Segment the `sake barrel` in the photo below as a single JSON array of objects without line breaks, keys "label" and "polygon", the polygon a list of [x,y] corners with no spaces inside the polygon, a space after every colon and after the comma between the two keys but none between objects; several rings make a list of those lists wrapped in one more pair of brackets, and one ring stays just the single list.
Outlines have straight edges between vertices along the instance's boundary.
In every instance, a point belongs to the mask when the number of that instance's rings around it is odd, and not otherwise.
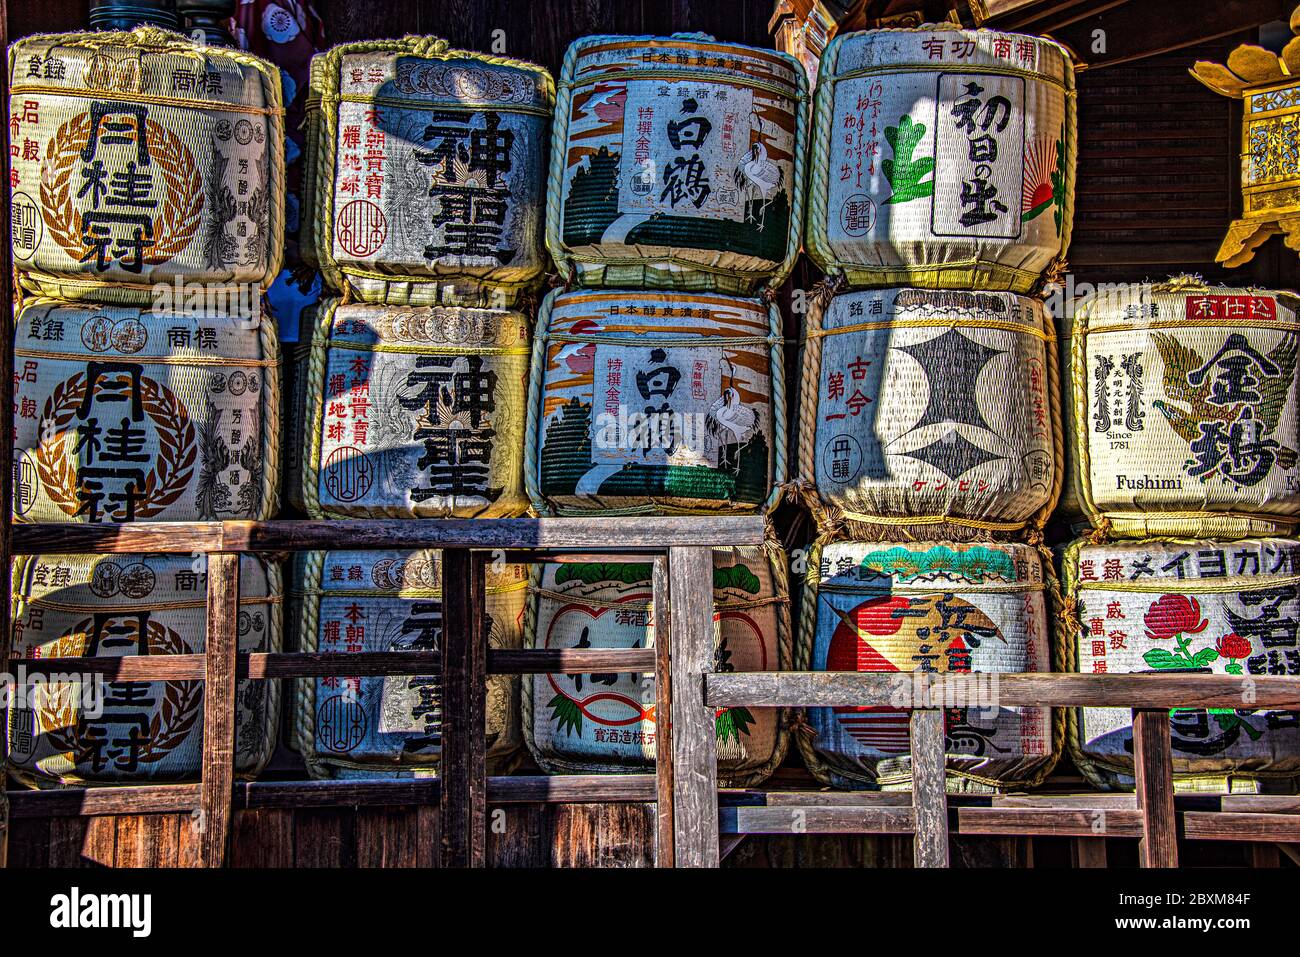
[{"label": "sake barrel", "polygon": [[815,107],[806,246],[811,257],[829,274],[844,276],[852,285],[1028,291],[1068,249],[1074,202],[1076,123],[1073,68],[1069,54],[1059,44],[1037,37],[928,25],[919,28],[862,31],[834,38],[822,57]]},{"label": "sake barrel", "polygon": [[[657,751],[656,691],[653,675],[611,673],[570,675],[540,674],[526,678],[523,714],[524,739],[538,764],[548,772],[652,771]],[[653,647],[657,628],[652,605],[652,565],[639,560],[624,563],[544,564],[535,576],[525,634],[526,647],[551,649],[617,649]],[[791,650],[786,557],[777,545],[713,549],[713,584],[716,621],[715,671],[730,672],[789,670]],[[780,710],[738,708],[720,709],[715,724],[719,780],[726,786],[754,786],[767,778],[783,760],[786,746],[785,716]]]},{"label": "sake barrel", "polygon": [[[308,652],[359,654],[400,651],[438,651],[442,637],[443,611],[440,558],[437,550],[317,551],[303,554],[295,581],[299,649]],[[313,777],[349,776],[348,771],[434,773],[441,751],[441,680],[437,675],[299,678],[296,687],[294,742]],[[484,630],[491,648],[520,648],[527,591],[526,566],[487,564]],[[518,677],[497,675],[487,680],[486,752],[490,769],[504,774],[519,748]]]},{"label": "sake barrel", "polygon": [[10,48],[13,240],[14,258],[23,287],[46,295],[106,302],[148,303],[154,283],[270,285],[280,268],[284,226],[284,121],[279,70],[259,58],[233,49],[202,46],[164,30],[144,28],[129,33],[105,32],[31,36],[18,41]]},{"label": "sake barrel", "polygon": [[14,425],[14,515],[17,522],[211,521],[270,518],[277,511],[279,492],[279,346],[274,322],[261,315],[248,319],[180,310],[158,311],[134,306],[69,303],[37,298],[27,300],[16,315]]},{"label": "sake barrel", "polygon": [[[800,638],[796,648],[796,670],[896,672],[891,699],[910,707],[944,707],[947,789],[960,792],[984,792],[1032,786],[1048,775],[1060,752],[1053,716],[1048,709],[1005,707],[998,703],[997,673],[1050,671],[1050,651],[1042,564],[1036,549],[1022,544],[932,543],[893,544],[843,541],[814,548],[803,602]],[[888,707],[845,707],[808,709],[809,735],[795,735],[809,770],[822,782],[837,787],[911,788],[909,712]]]},{"label": "sake barrel", "polygon": [[347,284],[361,299],[391,303],[505,305],[541,276],[547,264],[543,233],[546,150],[554,101],[554,81],[543,68],[520,61],[450,49],[445,41],[427,36],[345,43],[314,59],[311,80],[319,115],[308,122],[317,213],[310,248],[329,284],[339,291]]},{"label": "sake barrel", "polygon": [[791,270],[801,242],[808,96],[806,74],[796,59],[784,53],[719,42],[700,33],[671,36],[586,36],[568,48],[558,91],[552,148],[547,216],[547,243],[562,275],[587,286],[705,290],[751,295],[764,285],[778,286]]},{"label": "sake barrel", "polygon": [[306,386],[308,413],[302,487],[306,511],[314,517],[509,517],[521,515],[528,507],[522,474],[530,327],[525,313],[510,310],[341,304],[336,300],[322,306],[312,344]]},{"label": "sake barrel", "polygon": [[[1239,675],[1243,683],[1243,706],[1251,701],[1248,684],[1255,675],[1300,675],[1300,647],[1297,643],[1297,624],[1300,619],[1300,542],[1272,537],[1230,541],[1169,540],[1092,545],[1078,540],[1065,549],[1062,582],[1075,604],[1074,621],[1062,620],[1057,632],[1063,659],[1073,671],[1092,674],[1157,673]],[[1227,708],[1174,710],[1170,714],[1174,783],[1176,790],[1207,791],[1292,790],[1300,776],[1300,713]],[[1068,711],[1068,743],[1073,762],[1095,786],[1108,789],[1134,787],[1131,711],[1118,708],[1081,708]]]},{"label": "sake barrel", "polygon": [[555,292],[543,302],[533,345],[525,473],[531,499],[538,510],[562,514],[754,512],[773,501],[785,479],[785,403],[779,315],[761,301],[720,295],[619,291]]},{"label": "sake barrel", "polygon": [[1300,422],[1297,412],[1297,297],[1291,293],[1206,286],[1181,278],[1167,284],[1126,286],[1099,294],[1076,313],[1072,368],[1080,492],[1090,520],[1119,536],[1240,537],[1252,534],[1288,533],[1295,528],[1300,507]]},{"label": "sake barrel", "polygon": [[931,540],[1002,538],[1044,525],[1060,486],[1059,386],[1052,326],[1041,302],[1012,294],[902,289],[843,292],[828,301],[816,298],[809,313],[800,422],[801,472],[815,485],[824,526],[844,529],[849,537],[880,540],[900,535]]},{"label": "sake barrel", "polygon": [[[65,668],[40,682],[18,680],[23,698],[7,713],[10,774],[29,787],[53,787],[62,784],[136,784],[199,779],[202,761],[204,684],[201,680],[155,681],[92,681],[79,670],[77,658],[204,654],[206,639],[206,567],[202,556],[141,554],[60,555],[46,554],[17,556],[13,570],[12,656],[19,658],[67,659]],[[281,584],[278,566],[245,554],[239,561],[238,649],[242,653],[281,651]],[[237,680],[234,769],[242,777],[253,777],[264,768],[275,748],[279,716],[279,681]]]}]

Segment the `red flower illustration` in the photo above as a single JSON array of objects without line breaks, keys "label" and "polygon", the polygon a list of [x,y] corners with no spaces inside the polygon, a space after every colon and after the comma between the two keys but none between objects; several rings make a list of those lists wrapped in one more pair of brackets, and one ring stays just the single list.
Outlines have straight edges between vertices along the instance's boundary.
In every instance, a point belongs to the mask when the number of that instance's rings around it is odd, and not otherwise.
[{"label": "red flower illustration", "polygon": [[1208,625],[1208,620],[1202,618],[1199,604],[1196,599],[1176,594],[1166,594],[1151,605],[1144,619],[1148,637],[1153,640],[1166,640],[1180,634],[1196,634],[1204,630]]},{"label": "red flower illustration", "polygon": [[1238,659],[1245,659],[1252,653],[1252,646],[1250,641],[1234,633],[1228,633],[1218,639],[1215,646],[1221,658],[1230,660],[1225,670],[1231,674],[1242,674],[1242,666],[1238,663]]}]

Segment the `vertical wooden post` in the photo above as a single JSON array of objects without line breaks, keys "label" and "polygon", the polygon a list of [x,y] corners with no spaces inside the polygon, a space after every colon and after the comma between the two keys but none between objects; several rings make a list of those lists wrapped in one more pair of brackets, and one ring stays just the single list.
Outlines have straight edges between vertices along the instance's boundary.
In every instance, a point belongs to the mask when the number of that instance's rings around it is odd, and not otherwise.
[{"label": "vertical wooden post", "polygon": [[705,675],[713,670],[715,658],[715,638],[712,551],[706,547],[673,547],[669,549],[669,576],[672,605],[671,616],[673,800],[674,865],[684,867],[718,867],[720,860],[718,833],[719,821],[716,782],[716,721],[713,709],[704,704]]},{"label": "vertical wooden post", "polygon": [[202,867],[220,867],[226,864],[232,814],[236,714],[236,666],[238,645],[239,583],[239,554],[222,552],[207,555],[207,608],[203,713],[203,749],[201,769],[199,862]]},{"label": "vertical wooden post", "polygon": [[1176,867],[1178,863],[1173,785],[1172,746],[1168,710],[1133,710],[1133,738],[1137,804],[1141,814],[1143,835],[1139,843],[1139,859],[1142,867]]},{"label": "vertical wooden post", "polygon": [[656,647],[655,696],[656,772],[656,867],[670,868],[675,866],[673,823],[673,815],[672,682],[670,661],[672,644],[669,609],[669,568],[667,555],[659,555],[654,558],[652,586],[652,613],[655,623]]},{"label": "vertical wooden post", "polygon": [[442,677],[441,789],[440,798],[442,849],[442,867],[484,867],[486,857],[486,780],[485,753],[486,665],[487,652],[483,621],[485,610],[484,560],[465,548],[442,549],[441,564],[443,584]]},{"label": "vertical wooden post", "polygon": [[[0,306],[0,328],[3,332],[5,346],[0,352],[0,443],[0,590],[5,616],[6,629],[10,627],[9,615],[11,611],[10,587],[13,460],[13,301],[14,279],[11,236],[11,202],[0,203]],[[8,801],[0,781],[0,867],[7,867],[8,833]],[[0,169],[5,185],[10,181],[9,125],[6,121],[0,134]],[[0,51],[8,47],[8,17],[6,0],[0,0]],[[0,70],[0,103],[9,104],[8,68]],[[0,767],[6,766],[8,757],[8,736],[0,734]],[[9,648],[9,634],[0,646]]]},{"label": "vertical wooden post", "polygon": [[947,801],[945,783],[945,741],[943,711],[935,709],[919,709],[912,712],[910,722],[911,761],[913,782],[914,840],[914,860],[916,867],[940,868],[949,866],[949,846]]},{"label": "vertical wooden post", "polygon": [[1072,855],[1075,867],[1080,869],[1091,868],[1107,868],[1107,856],[1106,839],[1102,837],[1077,837],[1072,840]]}]

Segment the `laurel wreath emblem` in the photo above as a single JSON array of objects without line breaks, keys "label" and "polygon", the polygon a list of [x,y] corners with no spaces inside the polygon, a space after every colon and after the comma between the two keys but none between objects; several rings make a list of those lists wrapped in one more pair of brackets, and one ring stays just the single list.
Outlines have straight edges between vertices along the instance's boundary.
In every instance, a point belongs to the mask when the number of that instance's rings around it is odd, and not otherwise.
[{"label": "laurel wreath emblem", "polygon": [[[190,482],[197,454],[196,432],[187,411],[175,394],[165,386],[145,376],[140,377],[141,408],[155,425],[158,442],[158,451],[134,511],[135,519],[155,517],[178,499]],[[41,484],[54,504],[69,516],[75,516],[80,506],[77,496],[76,456],[65,448],[67,438],[75,435],[75,428],[70,428],[87,389],[87,374],[80,373],[57,385],[45,403],[38,427],[38,434],[44,437],[36,449],[35,462]],[[109,517],[122,521],[124,515]]]},{"label": "laurel wreath emblem", "polygon": [[[153,764],[167,756],[193,731],[201,714],[203,682],[199,681],[163,681],[163,694],[157,710],[152,716],[137,758],[141,764]],[[72,685],[61,687],[47,685],[51,696],[39,713],[37,724],[54,750],[68,755],[75,765],[83,765],[89,761],[94,750],[94,743],[87,734],[87,723],[78,710],[79,695]],[[178,634],[156,620],[151,620],[146,627],[146,641],[149,655],[170,655],[191,653],[191,649]],[[46,657],[79,657],[85,654],[87,638],[94,622],[87,618],[55,642]]]},{"label": "laurel wreath emblem", "polygon": [[[162,172],[166,195],[153,220],[154,243],[142,258],[148,266],[162,265],[183,251],[191,242],[200,224],[205,198],[193,155],[180,138],[156,122],[145,119],[150,158]],[[75,199],[78,186],[74,174],[81,162],[81,150],[87,145],[91,129],[90,113],[76,115],[60,127],[48,144],[40,182],[42,214],[52,239],[73,259],[79,262],[94,255],[94,247],[83,242]]]}]

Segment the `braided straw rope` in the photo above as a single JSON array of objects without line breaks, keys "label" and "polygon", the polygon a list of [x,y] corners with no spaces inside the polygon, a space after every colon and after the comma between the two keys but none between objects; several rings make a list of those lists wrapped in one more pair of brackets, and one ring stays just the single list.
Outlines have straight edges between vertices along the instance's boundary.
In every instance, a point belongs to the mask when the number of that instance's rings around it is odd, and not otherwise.
[{"label": "braided straw rope", "polygon": [[[1064,673],[1081,673],[1077,642],[1084,627],[1076,614],[1081,583],[1078,576],[1079,561],[1083,547],[1092,543],[1085,539],[1077,539],[1066,546],[1062,554],[1062,584],[1064,612],[1057,616],[1054,631],[1057,668]],[[1090,784],[1101,790],[1131,790],[1135,787],[1133,759],[1110,760],[1084,750],[1082,724],[1082,708],[1065,708],[1067,746],[1071,759]],[[1193,760],[1174,756],[1174,787],[1176,792],[1203,792],[1234,793],[1243,789],[1234,787],[1235,783],[1244,782],[1247,790],[1260,790],[1262,782],[1285,782],[1293,788],[1300,784],[1300,772],[1285,772],[1262,769],[1198,772],[1182,770]],[[1165,537],[1132,544],[1204,545],[1206,541],[1200,539]],[[1214,587],[1183,579],[1172,583],[1179,592],[1195,593],[1213,591]],[[1107,590],[1121,592],[1135,589],[1125,587],[1125,583],[1107,583]]]},{"label": "braided straw rope", "polygon": [[[264,59],[238,49],[200,45],[178,33],[155,27],[138,27],[129,32],[112,31],[33,35],[9,47],[9,71],[12,78],[19,45],[48,43],[94,51],[115,47],[124,47],[147,54],[174,55],[193,60],[202,66],[212,59],[236,63],[255,72],[261,84],[262,111],[270,128],[269,146],[270,174],[268,186],[270,231],[267,267],[259,283],[265,293],[281,270],[285,229],[285,203],[287,194],[284,107],[279,69]],[[127,305],[137,305],[148,300],[156,283],[114,281],[105,282],[51,274],[38,270],[24,269],[18,272],[18,282],[33,291],[68,300],[84,299]],[[224,112],[247,112],[249,108],[234,104],[176,102],[171,104],[179,109],[207,107]],[[151,99],[145,94],[133,94],[130,98],[136,102]],[[76,91],[65,91],[61,95],[76,97]]]},{"label": "braided straw rope", "polygon": [[[1059,709],[1044,709],[1050,711],[1052,746],[1050,754],[1042,757],[1021,756],[1021,769],[994,777],[948,766],[945,770],[946,788],[950,793],[992,791],[998,792],[1036,787],[1051,773],[1065,747],[1066,723]],[[865,768],[849,768],[841,763],[825,759],[816,746],[816,732],[809,720],[810,709],[801,709],[794,720],[795,740],[807,768],[822,784],[853,787],[853,783],[890,790],[911,788],[910,755],[905,759],[908,770],[878,774]],[[795,671],[812,671],[821,581],[820,564],[822,551],[831,541],[823,535],[814,543],[809,553],[797,640],[794,653]],[[1043,567],[1044,578],[1049,580],[1050,595],[1051,563]]]},{"label": "braided straw rope", "polygon": [[[781,316],[770,295],[764,295],[769,330],[767,338],[723,339],[701,336],[661,337],[651,340],[644,337],[627,338],[628,347],[647,347],[660,343],[676,347],[741,342],[768,345],[768,376],[772,391],[771,416],[773,437],[770,447],[770,492],[762,504],[736,506],[721,500],[714,506],[686,506],[652,497],[644,503],[597,509],[602,516],[646,516],[741,514],[770,514],[780,502],[787,483],[786,394]],[[540,489],[540,462],[547,348],[551,341],[614,341],[596,336],[551,336],[550,329],[552,313],[563,290],[556,287],[543,299],[535,326],[529,375],[524,457],[524,477],[525,491],[535,513],[544,516],[590,516],[596,510],[590,507],[560,505],[547,498]]]},{"label": "braided straw rope", "polygon": [[[538,78],[548,109],[555,101],[555,83],[549,72],[536,64],[516,59],[451,48],[447,40],[431,36],[407,36],[400,39],[359,41],[339,45],[313,58],[311,101],[320,105],[320,120],[308,128],[316,137],[306,150],[315,153],[314,181],[316,189],[311,248],[327,284],[345,294],[352,290],[363,300],[398,304],[482,305],[484,296],[500,296],[508,306],[535,288],[542,279],[542,266],[518,278],[512,278],[520,269],[493,268],[481,280],[458,270],[431,276],[396,274],[339,264],[333,253],[334,183],[337,173],[338,104],[342,102],[341,69],[345,56],[367,53],[394,53],[422,59],[467,60],[532,73]],[[508,107],[495,107],[500,113],[522,112]],[[423,290],[433,287],[432,298]]]},{"label": "braided straw rope", "polygon": [[[805,246],[811,258],[829,275],[848,278],[854,285],[999,290],[1027,294],[1038,284],[1044,272],[1024,269],[980,258],[960,259],[948,258],[945,262],[931,265],[877,266],[841,260],[829,245],[828,210],[830,191],[830,149],[834,119],[835,86],[841,78],[836,72],[842,45],[856,34],[848,33],[833,38],[822,55],[814,106],[808,203],[808,221]],[[1059,252],[1045,271],[1051,276],[1062,271],[1072,232],[1077,154],[1077,94],[1071,56],[1059,43],[1043,37],[1031,37],[1036,44],[1057,49],[1065,63],[1064,81],[1025,71],[980,66],[975,72],[1033,77],[1065,88],[1066,177]],[[897,32],[910,33],[958,30],[953,24],[932,24],[914,28],[892,28],[871,33]],[[906,68],[911,72],[937,71],[934,64]],[[871,73],[895,72],[886,67],[872,68]],[[966,33],[992,33],[997,31],[971,30]]]},{"label": "braided straw rope", "polygon": [[[811,514],[821,535],[829,541],[844,536],[873,540],[930,541],[946,539],[967,540],[988,537],[1003,540],[1021,538],[1037,546],[1042,540],[1042,533],[1060,497],[1063,484],[1064,436],[1060,413],[1061,391],[1055,331],[1052,321],[1041,308],[1035,310],[1039,325],[1025,326],[996,321],[925,320],[863,323],[844,329],[825,329],[822,320],[834,297],[847,286],[841,275],[823,282],[811,295],[802,347],[798,430],[798,478],[789,486],[794,496],[800,499]],[[1027,521],[997,521],[949,515],[880,515],[846,511],[843,507],[822,501],[817,483],[816,446],[824,338],[831,334],[850,333],[863,328],[922,327],[944,328],[997,328],[1043,341],[1048,388],[1048,409],[1053,463],[1052,484],[1045,502]],[[918,535],[917,528],[929,530]]]},{"label": "braided straw rope", "polygon": [[[1090,390],[1087,367],[1087,340],[1090,332],[1096,332],[1098,327],[1090,327],[1092,316],[1091,302],[1084,302],[1076,309],[1070,356],[1070,374],[1073,393],[1074,479],[1082,511],[1094,528],[1092,539],[1097,544],[1115,538],[1174,539],[1241,538],[1250,536],[1293,535],[1300,524],[1300,519],[1284,515],[1252,512],[1244,509],[1134,511],[1104,510],[1095,501],[1091,478],[1091,454],[1088,409]],[[1183,275],[1151,286],[1151,291],[1181,294],[1212,289],[1196,276]],[[1189,320],[1169,323],[1169,329],[1201,325],[1234,325],[1226,320],[1207,323]],[[1247,287],[1246,292],[1275,293]]]},{"label": "braided straw rope", "polygon": [[[562,232],[564,186],[572,96],[576,82],[577,60],[586,47],[617,41],[654,41],[666,38],[654,36],[594,35],[577,39],[567,48],[557,89],[551,145],[546,216],[546,244],[560,277],[566,285],[580,279],[582,286],[680,290],[751,296],[779,288],[792,272],[799,253],[804,229],[809,100],[807,76],[802,64],[790,54],[764,49],[761,54],[788,62],[797,83],[793,109],[796,121],[790,196],[790,210],[785,256],[773,272],[729,269],[671,253],[645,258],[577,254],[564,244]],[[675,33],[670,39],[716,42],[709,34]],[[689,78],[689,69],[664,72],[665,77]],[[650,78],[664,71],[638,71],[629,79]],[[770,90],[770,85],[753,83]]]},{"label": "braided straw rope", "polygon": [[[789,671],[794,653],[789,604],[788,558],[778,542],[770,537],[759,547],[772,575],[774,596],[752,601],[715,601],[715,611],[734,610],[772,606],[774,610],[777,644],[777,671]],[[621,766],[612,758],[602,761],[559,758],[540,747],[535,738],[536,705],[534,699],[536,676],[528,675],[520,684],[520,712],[525,745],[539,768],[550,774],[581,773],[617,773]],[[776,726],[772,749],[758,765],[747,767],[743,759],[730,768],[725,761],[718,761],[719,787],[736,788],[757,786],[771,776],[786,757],[793,709],[778,708],[776,716]],[[524,617],[524,648],[541,648],[537,631],[541,600],[563,599],[593,607],[630,607],[625,603],[610,603],[579,596],[558,595],[541,587],[546,565],[536,564],[530,567],[529,594]],[[659,634],[659,622],[655,622],[646,647],[654,647],[658,640],[668,640],[668,635]],[[640,768],[654,768],[655,759],[646,761],[630,760],[628,764]],[[642,687],[645,691],[654,686],[654,676],[645,674]],[[730,548],[715,548],[715,554],[731,552]]]}]

